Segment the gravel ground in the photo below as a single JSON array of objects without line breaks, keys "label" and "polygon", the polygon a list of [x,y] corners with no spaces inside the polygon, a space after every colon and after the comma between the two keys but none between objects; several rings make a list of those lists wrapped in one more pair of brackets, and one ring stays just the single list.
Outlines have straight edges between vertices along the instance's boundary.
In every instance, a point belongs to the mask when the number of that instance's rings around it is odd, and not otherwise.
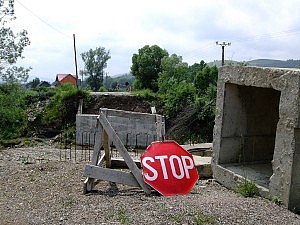
[{"label": "gravel ground", "polygon": [[[147,197],[140,189],[117,184],[117,187],[111,186],[105,181],[100,182],[96,187],[94,192],[87,195],[82,195],[82,189],[84,178],[82,174],[85,162],[59,161],[59,150],[49,147],[36,147],[32,148],[20,148],[0,150],[0,224],[273,224],[300,224],[300,216],[294,214],[283,207],[263,198],[244,198],[213,181],[201,180],[197,183],[190,194],[182,196],[164,197],[154,193]],[[48,160],[38,160],[43,158]]]}]

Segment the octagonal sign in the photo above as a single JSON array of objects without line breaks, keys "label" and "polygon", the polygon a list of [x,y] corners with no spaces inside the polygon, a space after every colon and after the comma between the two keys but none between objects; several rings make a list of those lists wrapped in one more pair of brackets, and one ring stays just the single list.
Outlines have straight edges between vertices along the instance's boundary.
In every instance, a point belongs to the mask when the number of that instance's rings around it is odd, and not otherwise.
[{"label": "octagonal sign", "polygon": [[145,152],[141,157],[141,162],[144,181],[149,185],[160,193],[165,196],[169,196],[185,194],[189,193],[199,178],[198,174],[192,155],[178,144],[174,141],[166,141],[162,142],[154,142],[149,146]]}]

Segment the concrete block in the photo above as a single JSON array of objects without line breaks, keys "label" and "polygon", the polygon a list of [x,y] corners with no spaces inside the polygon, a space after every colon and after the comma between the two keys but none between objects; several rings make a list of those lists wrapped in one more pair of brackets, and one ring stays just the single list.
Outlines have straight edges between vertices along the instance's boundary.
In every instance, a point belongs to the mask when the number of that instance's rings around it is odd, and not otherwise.
[{"label": "concrete block", "polygon": [[198,173],[200,179],[203,178],[212,178],[213,174],[212,172],[211,163],[212,157],[205,157],[193,155],[193,157]]},{"label": "concrete block", "polygon": [[254,179],[262,195],[267,197],[267,195],[280,197],[288,208],[295,211],[300,211],[300,191],[299,187],[300,181],[299,158],[299,135],[298,130],[300,127],[300,70],[294,69],[284,69],[249,67],[232,67],[227,66],[219,68],[219,74],[217,91],[216,112],[214,131],[214,139],[213,143],[214,149],[212,168],[215,179],[229,188],[234,188],[240,177],[245,177],[242,171],[246,168],[249,168],[247,176]]}]

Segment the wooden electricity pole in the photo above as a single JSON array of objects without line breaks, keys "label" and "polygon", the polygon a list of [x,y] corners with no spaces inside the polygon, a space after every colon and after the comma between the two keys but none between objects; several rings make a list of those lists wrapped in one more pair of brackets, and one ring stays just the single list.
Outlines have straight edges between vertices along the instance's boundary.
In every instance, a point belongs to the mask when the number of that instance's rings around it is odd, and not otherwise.
[{"label": "wooden electricity pole", "polygon": [[222,66],[224,66],[224,54],[225,46],[229,46],[232,44],[230,42],[226,43],[226,42],[219,43],[217,40],[216,44],[221,46],[222,48]]},{"label": "wooden electricity pole", "polygon": [[73,34],[74,49],[75,64],[76,74],[76,86],[78,89],[78,76],[77,61],[76,46],[75,38],[75,34]]}]

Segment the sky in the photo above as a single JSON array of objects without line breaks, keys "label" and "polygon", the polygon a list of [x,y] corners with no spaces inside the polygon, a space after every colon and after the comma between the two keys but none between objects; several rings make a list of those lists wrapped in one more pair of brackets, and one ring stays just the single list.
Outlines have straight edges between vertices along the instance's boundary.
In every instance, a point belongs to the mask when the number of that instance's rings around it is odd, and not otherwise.
[{"label": "sky", "polygon": [[103,47],[110,52],[111,57],[105,70],[109,76],[113,76],[130,72],[133,54],[146,45],[157,45],[166,50],[171,54],[182,56],[183,61],[191,65],[202,60],[209,62],[221,59],[221,46],[216,44],[216,41],[232,44],[225,47],[225,60],[246,61],[256,59],[300,59],[300,12],[300,0],[159,0],[148,1],[142,0],[87,0],[83,1],[75,0],[15,0],[15,12],[16,20],[9,23],[15,31],[26,29],[31,43],[24,51],[24,59],[18,63],[26,67],[31,67],[29,81],[36,77],[42,80],[53,82],[57,74],[62,73],[76,74],[75,64],[73,34],[75,34],[78,71],[84,69],[84,64],[81,58],[80,54],[96,47]]}]

